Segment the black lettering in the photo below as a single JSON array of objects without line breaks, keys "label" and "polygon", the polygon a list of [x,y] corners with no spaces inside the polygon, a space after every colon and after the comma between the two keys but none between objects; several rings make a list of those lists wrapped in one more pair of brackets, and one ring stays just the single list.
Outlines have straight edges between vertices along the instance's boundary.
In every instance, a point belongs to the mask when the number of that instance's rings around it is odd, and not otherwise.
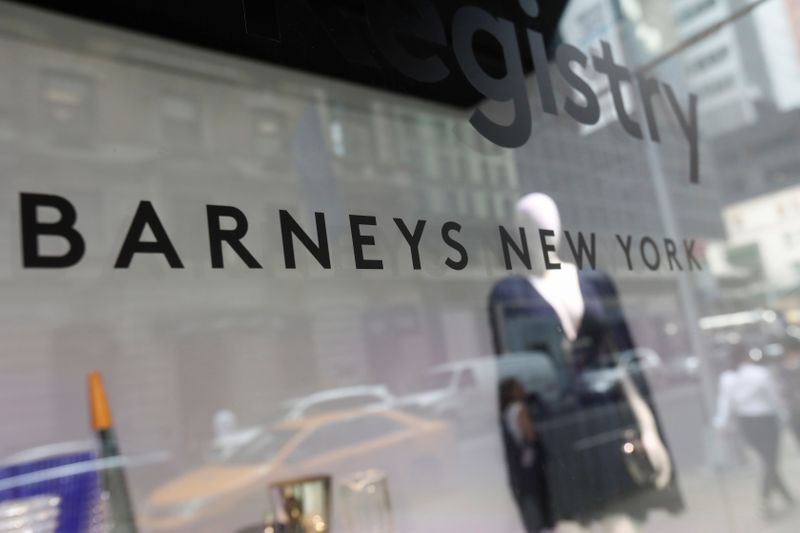
[{"label": "black lettering", "polygon": [[365,4],[372,37],[385,57],[398,71],[415,80],[425,83],[435,83],[443,80],[450,74],[450,70],[436,51],[422,57],[410,53],[399,40],[399,35],[402,31],[403,36],[410,36],[438,48],[446,49],[448,45],[446,33],[440,16],[432,4],[424,0],[413,0],[414,17],[398,9],[395,2],[384,0],[367,0]]},{"label": "black lettering", "polygon": [[[652,238],[646,236],[641,239],[640,244],[640,253],[643,261],[647,268],[653,271],[657,270],[660,265],[660,253],[657,246],[655,242]],[[649,244],[655,254],[655,260],[651,263],[648,258],[645,248],[645,244]]]},{"label": "black lettering", "polygon": [[687,262],[689,266],[689,270],[698,270],[702,270],[702,266],[701,264],[694,255],[694,248],[695,240],[693,239],[688,241],[684,240],[683,242],[686,255]]},{"label": "black lettering", "polygon": [[619,234],[615,234],[616,238],[619,243],[623,249],[626,259],[628,267],[628,270],[632,271],[633,269],[631,254],[632,237],[629,235],[627,236],[627,240],[623,242],[622,238]]},{"label": "black lettering", "polygon": [[[147,201],[141,201],[134,216],[115,263],[114,268],[129,268],[135,253],[160,254],[164,256],[171,268],[176,269],[184,267],[182,262],[170,240],[151,202]],[[141,237],[146,227],[149,227],[155,239],[154,241],[142,241]]]},{"label": "black lettering", "polygon": [[[262,267],[241,241],[248,231],[248,222],[243,212],[237,208],[230,206],[206,205],[211,260],[212,268],[224,268],[222,243],[226,242],[250,269],[258,269]],[[235,228],[228,230],[222,230],[220,222],[221,217],[232,218],[235,222]]]},{"label": "black lettering", "polygon": [[555,237],[555,233],[553,230],[539,229],[539,234],[543,257],[546,270],[557,270],[561,269],[561,264],[556,261],[551,261],[550,257],[550,253],[556,253],[556,246],[547,242],[547,237]]},{"label": "black lettering", "polygon": [[[494,122],[481,109],[476,109],[470,118],[470,122],[476,130],[489,140],[503,147],[514,148],[521,146],[527,142],[531,132],[531,117],[524,72],[514,24],[504,18],[495,18],[482,9],[471,6],[463,6],[455,14],[453,20],[453,48],[458,62],[467,80],[485,97],[498,101],[512,101],[514,106],[514,118],[508,126]],[[474,39],[478,32],[486,32],[498,42],[502,49],[506,73],[502,78],[493,77],[483,69],[475,54]]]},{"label": "black lettering", "polygon": [[643,74],[639,74],[637,77],[639,91],[643,109],[648,126],[650,138],[656,142],[660,142],[660,137],[654,112],[652,98],[659,93],[659,89],[660,85],[657,79],[644,76]]},{"label": "black lettering", "polygon": [[418,220],[415,227],[413,235],[409,230],[404,221],[400,218],[395,218],[393,219],[409,246],[411,254],[413,269],[416,270],[421,270],[421,263],[419,246],[426,223],[426,220]]},{"label": "black lettering", "polygon": [[682,265],[679,261],[676,256],[677,251],[675,242],[672,239],[666,238],[664,239],[666,254],[670,270],[674,270],[674,265],[677,265],[678,270],[683,271]]},{"label": "black lettering", "polygon": [[585,104],[581,105],[570,96],[566,96],[564,109],[574,120],[586,125],[592,125],[598,123],[600,116],[600,109],[598,99],[590,85],[571,69],[571,64],[576,63],[585,69],[588,59],[578,48],[568,44],[561,44],[557,50],[556,55],[557,64],[562,76],[572,88],[581,94],[585,100]]},{"label": "black lettering", "polygon": [[512,269],[510,253],[509,247],[514,250],[515,255],[523,263],[526,268],[530,270],[532,266],[525,230],[523,227],[518,228],[520,239],[520,247],[518,245],[503,226],[499,226],[500,236],[506,271]]},{"label": "black lettering", "polygon": [[293,217],[285,210],[280,210],[279,214],[285,266],[288,270],[297,268],[293,242],[293,236],[298,239],[324,269],[331,269],[330,252],[324,213],[316,212],[315,217],[318,245],[303,230]]},{"label": "black lettering", "polygon": [[629,70],[623,66],[616,63],[613,56],[613,52],[609,43],[605,41],[601,41],[602,51],[602,56],[593,56],[593,64],[596,71],[604,74],[608,77],[610,90],[618,118],[624,130],[630,135],[638,139],[642,139],[642,132],[639,124],[630,117],[624,107],[624,101],[622,93],[622,82],[631,82],[631,74]]},{"label": "black lettering", "polygon": [[535,18],[539,16],[540,9],[539,8],[539,0],[519,0],[519,4],[525,14],[532,18]]},{"label": "black lettering", "polygon": [[534,66],[534,73],[539,91],[543,112],[553,115],[558,115],[555,97],[550,76],[549,63],[546,50],[546,46],[543,36],[539,33],[529,29],[527,33],[530,51]]},{"label": "black lettering", "polygon": [[464,246],[450,235],[451,232],[461,232],[461,225],[456,222],[450,221],[444,223],[441,230],[441,235],[444,242],[451,248],[459,253],[459,258],[457,261],[448,257],[445,261],[446,266],[454,270],[462,270],[466,268],[468,264],[468,255]]},{"label": "black lettering", "polygon": [[[82,258],[85,252],[85,243],[83,237],[74,227],[77,217],[76,209],[67,199],[60,196],[30,193],[20,193],[20,200],[22,259],[24,268],[66,268],[77,264]],[[39,250],[39,238],[43,235],[55,236],[66,240],[69,246],[67,252],[62,255],[42,255]],[[42,222],[38,219],[37,212],[40,207],[51,208],[59,212],[59,219],[55,222]]]},{"label": "black lettering", "polygon": [[371,246],[375,245],[375,238],[371,235],[363,235],[361,232],[361,226],[376,226],[377,222],[376,217],[363,215],[349,215],[350,226],[355,262],[355,266],[357,270],[379,270],[383,269],[383,263],[381,260],[369,259],[365,259],[364,254],[364,246]]},{"label": "black lettering", "polygon": [[592,269],[595,269],[596,247],[595,232],[590,232],[590,243],[588,246],[581,231],[577,235],[578,240],[577,247],[575,245],[571,235],[568,231],[565,231],[565,236],[571,252],[579,269],[583,269],[584,253]]}]

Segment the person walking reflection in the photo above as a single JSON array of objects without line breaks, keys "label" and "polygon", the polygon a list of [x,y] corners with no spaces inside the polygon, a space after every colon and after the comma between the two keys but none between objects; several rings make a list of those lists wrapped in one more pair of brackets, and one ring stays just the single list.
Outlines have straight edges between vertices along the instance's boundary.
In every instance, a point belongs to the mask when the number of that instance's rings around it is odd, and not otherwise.
[{"label": "person walking reflection", "polygon": [[779,390],[779,386],[767,368],[756,363],[744,347],[739,347],[736,352],[737,366],[720,384],[717,413],[714,423],[718,428],[729,429],[734,420],[747,443],[759,457],[763,465],[763,474],[761,488],[761,502],[763,515],[768,520],[776,515],[770,501],[773,494],[778,493],[790,507],[796,503],[794,497],[785,484],[778,471],[779,444],[781,422],[787,418],[787,412]]},{"label": "person walking reflection", "polygon": [[783,388],[784,397],[788,408],[790,426],[794,435],[797,445],[800,446],[800,339],[789,335],[783,342],[784,348],[784,355],[781,367],[780,377]]},{"label": "person walking reflection", "polygon": [[538,533],[552,528],[554,524],[549,508],[549,502],[545,472],[545,451],[538,436],[534,422],[527,405],[525,392],[520,382],[513,378],[508,378],[500,384],[501,416],[504,438],[506,444],[511,485],[527,533]]}]

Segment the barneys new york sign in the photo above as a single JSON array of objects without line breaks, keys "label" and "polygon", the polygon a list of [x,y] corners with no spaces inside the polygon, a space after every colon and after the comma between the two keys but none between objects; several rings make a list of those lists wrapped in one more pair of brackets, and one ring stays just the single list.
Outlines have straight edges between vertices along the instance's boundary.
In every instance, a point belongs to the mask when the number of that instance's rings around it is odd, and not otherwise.
[{"label": "barneys new york sign", "polygon": [[[79,264],[87,248],[87,241],[77,228],[78,214],[73,202],[62,196],[22,192],[19,197],[22,262],[24,268],[69,268]],[[114,269],[129,269],[135,257],[145,255],[161,256],[172,269],[183,269],[185,265],[151,201],[139,201],[114,261]],[[431,229],[432,223],[425,219],[407,220],[395,217],[390,224],[407,248],[413,270],[423,270],[422,241],[432,233],[443,252],[443,259],[438,259],[448,270],[459,271],[467,268],[471,257],[459,221],[443,220],[437,229]],[[636,239],[631,235],[615,234],[615,252],[623,255],[628,270],[635,270],[635,262],[648,270],[703,270],[695,254],[694,240],[657,239],[647,235]],[[561,236],[549,229],[540,229],[531,236],[523,227],[509,228],[498,226],[492,239],[501,253],[503,266],[507,270],[522,267],[528,270],[541,267],[547,270],[560,270],[556,243]],[[225,268],[224,248],[231,250],[249,269],[260,270],[263,266],[243,243],[250,227],[245,213],[236,207],[228,205],[205,205],[205,221],[211,267],[215,269]],[[277,211],[275,222],[280,230],[281,251],[285,268],[290,271],[298,267],[296,244],[323,269],[332,270],[332,244],[329,238],[329,222],[323,212],[315,212],[313,228],[304,228],[287,209]],[[380,231],[378,218],[371,215],[347,214],[350,241],[354,270],[384,270],[386,266],[376,241],[377,233],[387,238],[387,233]],[[593,232],[564,232],[562,238],[579,268],[597,269],[597,235]],[[45,253],[40,243],[44,239],[68,245],[64,253]],[[42,216],[42,211],[51,211],[50,216]],[[396,239],[391,239],[394,247],[398,246]],[[144,239],[149,232],[153,239]]]}]

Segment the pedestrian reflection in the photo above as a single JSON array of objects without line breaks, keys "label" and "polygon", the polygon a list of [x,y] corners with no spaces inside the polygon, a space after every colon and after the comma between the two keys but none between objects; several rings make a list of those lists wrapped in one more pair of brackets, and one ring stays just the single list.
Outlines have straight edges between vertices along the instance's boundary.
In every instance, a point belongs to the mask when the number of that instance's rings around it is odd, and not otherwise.
[{"label": "pedestrian reflection", "polygon": [[[534,414],[529,410],[525,391],[521,383],[516,378],[506,378],[500,385],[501,420],[508,464],[509,479],[527,532],[537,532],[554,527],[550,505],[549,490],[545,473],[547,454],[538,433]],[[539,400],[534,400],[537,407]]]},{"label": "pedestrian reflection", "polygon": [[[717,440],[716,447],[716,466],[721,469],[733,469],[746,463],[746,454],[745,446],[738,431],[732,431],[722,423],[720,423],[718,415],[714,422],[716,431],[715,436]],[[719,392],[730,386],[729,382],[735,378],[739,363],[726,352],[720,362],[723,366],[718,379],[717,390],[720,398]],[[717,413],[721,412],[717,406]]]},{"label": "pedestrian reflection", "polygon": [[784,353],[780,375],[782,388],[786,404],[789,411],[789,419],[791,428],[798,446],[800,446],[800,339],[793,336],[787,336],[783,343]]},{"label": "pedestrian reflection", "polygon": [[735,370],[727,372],[721,377],[715,426],[729,432],[740,431],[749,447],[758,455],[763,467],[761,487],[761,510],[765,519],[775,519],[777,511],[773,506],[772,496],[778,494],[788,506],[795,506],[794,497],[781,477],[778,469],[779,447],[782,420],[788,419],[788,411],[779,391],[779,387],[768,369],[754,360],[761,357],[760,351],[754,349],[750,350],[743,346],[737,346],[734,355],[737,364]]}]

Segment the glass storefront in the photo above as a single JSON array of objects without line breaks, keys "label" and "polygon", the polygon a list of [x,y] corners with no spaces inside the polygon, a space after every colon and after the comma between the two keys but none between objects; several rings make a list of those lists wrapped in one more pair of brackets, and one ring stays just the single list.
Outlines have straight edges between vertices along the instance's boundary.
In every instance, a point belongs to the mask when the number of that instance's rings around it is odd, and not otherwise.
[{"label": "glass storefront", "polygon": [[[411,1],[398,3],[309,3],[338,47],[334,52],[311,41],[297,57],[255,58],[232,47],[203,48],[165,21],[174,38],[141,32],[122,18],[102,21],[0,1],[0,532],[145,532],[282,533],[794,531],[800,524],[800,270],[800,4],[795,0],[586,0],[492,3]],[[269,21],[277,2],[243,1],[245,31],[268,43],[308,37]],[[364,11],[373,41],[357,39],[334,22]],[[338,72],[325,58],[336,52],[346,59]],[[136,9],[157,18],[159,9],[144,1]]]}]

